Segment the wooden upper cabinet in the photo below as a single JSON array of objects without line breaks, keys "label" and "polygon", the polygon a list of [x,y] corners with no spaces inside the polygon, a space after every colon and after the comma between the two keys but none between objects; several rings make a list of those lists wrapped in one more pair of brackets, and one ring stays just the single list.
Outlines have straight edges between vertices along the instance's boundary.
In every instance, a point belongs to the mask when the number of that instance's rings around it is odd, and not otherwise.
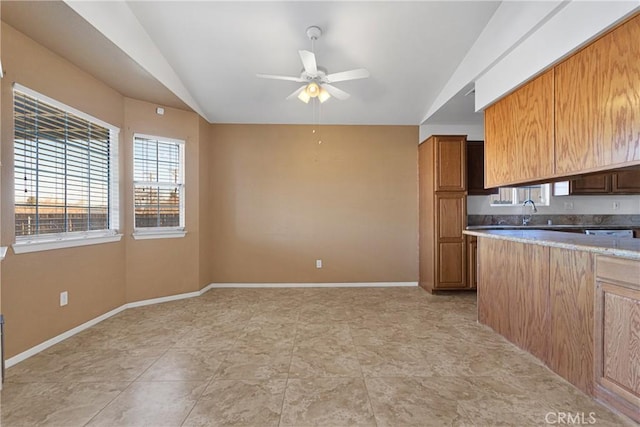
[{"label": "wooden upper cabinet", "polygon": [[495,187],[626,167],[640,164],[640,60],[640,13],[567,59],[485,110],[485,187]]},{"label": "wooden upper cabinet", "polygon": [[586,194],[609,194],[611,191],[611,175],[607,173],[608,174],[600,174],[583,177],[570,181],[570,185],[569,194],[573,195]]},{"label": "wooden upper cabinet", "polygon": [[553,117],[554,70],[549,70],[485,110],[485,187],[495,187],[538,180],[553,176],[554,150]]},{"label": "wooden upper cabinet", "polygon": [[640,194],[640,167],[619,169],[609,172],[583,176],[569,181],[569,195],[583,195],[606,194]]},{"label": "wooden upper cabinet", "polygon": [[631,194],[640,194],[640,168],[633,168],[635,169],[622,170],[612,173],[611,191],[612,193]]},{"label": "wooden upper cabinet", "polygon": [[589,171],[609,166],[620,166],[626,163],[640,161],[640,63],[638,59],[640,55],[640,15],[632,19],[556,66],[555,126],[556,138],[556,175],[560,176]]},{"label": "wooden upper cabinet", "polygon": [[555,107],[555,118],[556,154],[555,158],[556,174],[563,175],[593,169],[605,164],[605,155],[603,143],[603,128],[601,119],[600,96],[599,92],[602,87],[602,79],[597,72],[599,58],[603,56],[603,44],[599,40],[566,60],[555,68],[555,84],[556,88]]},{"label": "wooden upper cabinet", "polygon": [[485,111],[485,125],[484,168],[485,178],[484,183],[484,187],[490,187],[499,186],[510,181],[510,172],[511,174],[510,162],[511,162],[509,149],[516,139],[515,130],[515,110],[512,96],[510,95],[489,107]]},{"label": "wooden upper cabinet", "polygon": [[524,86],[514,94],[516,98],[517,124],[515,147],[515,156],[512,156],[512,163],[514,182],[524,182],[551,177],[554,172],[554,131],[553,127],[554,111],[554,70],[549,70]]},{"label": "wooden upper cabinet", "polygon": [[497,188],[484,189],[484,141],[467,141],[467,189],[468,195],[482,195],[497,194],[499,189]]},{"label": "wooden upper cabinet", "polygon": [[436,136],[434,139],[435,148],[436,178],[435,176],[436,191],[466,191],[466,136]]},{"label": "wooden upper cabinet", "polygon": [[605,53],[602,74],[603,85],[602,89],[603,121],[605,149],[610,150],[611,155],[610,164],[617,164],[640,160],[640,14],[618,28],[602,39]]}]

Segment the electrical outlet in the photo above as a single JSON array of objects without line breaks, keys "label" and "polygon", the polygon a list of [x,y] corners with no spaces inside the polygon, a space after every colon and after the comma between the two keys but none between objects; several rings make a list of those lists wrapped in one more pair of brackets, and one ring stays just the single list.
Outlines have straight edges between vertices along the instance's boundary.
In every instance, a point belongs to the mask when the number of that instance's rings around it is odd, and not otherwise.
[{"label": "electrical outlet", "polygon": [[60,293],[60,306],[66,306],[68,303],[68,292],[66,291],[64,291]]},{"label": "electrical outlet", "polygon": [[615,210],[621,209],[620,208],[620,202],[618,201],[613,201],[612,205],[612,209]]},{"label": "electrical outlet", "polygon": [[564,202],[564,209],[567,210],[573,210],[574,208],[574,203],[572,202]]},{"label": "electrical outlet", "polygon": [[316,268],[318,269],[322,268],[322,261],[321,259],[317,259],[316,262]]}]

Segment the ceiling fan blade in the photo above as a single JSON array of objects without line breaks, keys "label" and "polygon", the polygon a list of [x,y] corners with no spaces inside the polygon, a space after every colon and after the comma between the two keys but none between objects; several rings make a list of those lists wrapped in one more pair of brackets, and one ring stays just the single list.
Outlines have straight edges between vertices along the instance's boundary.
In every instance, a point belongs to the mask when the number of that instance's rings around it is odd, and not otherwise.
[{"label": "ceiling fan blade", "polygon": [[305,89],[307,85],[303,85],[297,89],[292,93],[288,96],[287,95],[286,100],[288,100],[296,97]]},{"label": "ceiling fan blade", "polygon": [[340,72],[327,75],[326,78],[329,83],[333,83],[343,81],[367,78],[371,75],[366,69],[360,68],[361,69],[356,69],[348,71]]},{"label": "ceiling fan blade", "polygon": [[256,74],[257,77],[262,78],[280,80],[292,81],[301,83],[307,81],[299,77],[281,76],[277,75],[261,74]]},{"label": "ceiling fan blade", "polygon": [[317,69],[317,65],[315,55],[315,53],[304,50],[300,50],[299,53],[304,68],[307,74],[308,74],[312,77],[316,77],[318,72]]},{"label": "ceiling fan blade", "polygon": [[321,87],[325,89],[330,95],[340,100],[345,100],[349,98],[350,94],[336,87],[329,84],[321,84]]}]

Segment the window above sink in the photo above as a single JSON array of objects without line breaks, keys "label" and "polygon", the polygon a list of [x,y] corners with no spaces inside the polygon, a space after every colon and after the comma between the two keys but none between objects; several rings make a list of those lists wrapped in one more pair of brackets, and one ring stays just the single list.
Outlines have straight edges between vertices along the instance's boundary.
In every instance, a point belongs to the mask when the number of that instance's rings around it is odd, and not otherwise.
[{"label": "window above sink", "polygon": [[538,185],[533,185],[517,187],[500,187],[498,193],[489,196],[491,206],[517,206],[522,205],[523,202],[530,199],[534,201],[537,206],[548,206],[550,199],[550,184],[536,184]]}]

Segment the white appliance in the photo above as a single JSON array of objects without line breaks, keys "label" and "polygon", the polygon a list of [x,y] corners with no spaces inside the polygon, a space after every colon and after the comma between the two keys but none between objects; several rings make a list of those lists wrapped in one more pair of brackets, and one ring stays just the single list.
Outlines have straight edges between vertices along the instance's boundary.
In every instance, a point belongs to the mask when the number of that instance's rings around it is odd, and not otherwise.
[{"label": "white appliance", "polygon": [[616,237],[622,237],[633,238],[633,230],[615,230],[599,229],[597,230],[585,230],[585,233],[589,235],[603,236]]}]

